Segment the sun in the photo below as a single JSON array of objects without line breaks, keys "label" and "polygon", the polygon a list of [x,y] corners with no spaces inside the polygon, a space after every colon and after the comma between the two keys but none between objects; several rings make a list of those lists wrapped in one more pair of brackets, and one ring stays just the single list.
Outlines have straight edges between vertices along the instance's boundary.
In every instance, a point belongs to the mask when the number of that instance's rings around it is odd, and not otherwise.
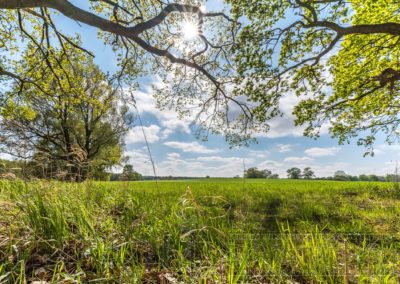
[{"label": "sun", "polygon": [[181,31],[185,40],[191,40],[195,38],[199,35],[199,26],[192,22],[183,22],[181,27]]}]

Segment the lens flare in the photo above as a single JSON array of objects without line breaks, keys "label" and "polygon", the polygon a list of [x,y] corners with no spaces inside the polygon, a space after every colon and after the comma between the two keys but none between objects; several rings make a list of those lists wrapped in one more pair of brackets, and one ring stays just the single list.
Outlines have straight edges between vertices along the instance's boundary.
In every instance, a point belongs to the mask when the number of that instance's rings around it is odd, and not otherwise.
[{"label": "lens flare", "polygon": [[182,32],[184,39],[189,40],[193,39],[197,37],[199,33],[198,28],[198,26],[191,22],[184,22],[182,25]]}]

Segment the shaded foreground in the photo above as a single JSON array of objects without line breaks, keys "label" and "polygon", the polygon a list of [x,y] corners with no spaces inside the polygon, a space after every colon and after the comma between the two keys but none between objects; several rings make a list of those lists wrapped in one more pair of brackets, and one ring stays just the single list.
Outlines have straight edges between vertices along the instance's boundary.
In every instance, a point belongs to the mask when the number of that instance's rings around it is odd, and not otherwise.
[{"label": "shaded foreground", "polygon": [[73,184],[50,182],[29,183],[0,181],[0,283],[23,283],[42,280],[51,283],[295,283],[400,283],[400,190],[390,183],[378,183],[274,180],[270,181],[216,180],[171,182],[95,183]]}]

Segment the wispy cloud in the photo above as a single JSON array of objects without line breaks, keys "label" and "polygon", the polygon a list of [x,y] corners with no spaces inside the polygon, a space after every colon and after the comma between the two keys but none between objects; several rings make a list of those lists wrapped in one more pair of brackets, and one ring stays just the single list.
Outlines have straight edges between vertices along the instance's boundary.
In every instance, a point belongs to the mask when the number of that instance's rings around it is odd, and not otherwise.
[{"label": "wispy cloud", "polygon": [[399,155],[400,151],[400,145],[395,144],[391,145],[385,144],[380,144],[375,147],[374,152],[375,155],[381,155],[390,153],[395,152]]},{"label": "wispy cloud", "polygon": [[239,163],[241,166],[243,163],[243,159],[245,162],[246,163],[251,163],[255,160],[251,159],[247,159],[249,158],[244,159],[240,157],[231,157],[213,156],[200,156],[202,157],[198,157],[194,160],[198,161],[210,163],[214,162],[215,163],[224,163],[228,164]]},{"label": "wispy cloud", "polygon": [[270,154],[270,152],[269,151],[253,150],[249,150],[248,152],[249,156],[256,158],[265,158],[269,156]]},{"label": "wispy cloud", "polygon": [[220,151],[219,149],[211,149],[204,146],[195,141],[193,142],[185,142],[173,141],[169,141],[164,143],[164,145],[165,145],[172,148],[179,149],[184,152],[200,153],[205,154],[216,153]]},{"label": "wispy cloud", "polygon": [[284,162],[293,163],[297,163],[295,164],[309,162],[313,161],[313,159],[309,157],[288,157],[284,159]]},{"label": "wispy cloud", "polygon": [[327,147],[323,148],[319,147],[313,147],[315,148],[310,148],[305,150],[304,153],[309,156],[312,157],[320,157],[333,156],[337,154],[341,149],[340,147]]},{"label": "wispy cloud", "polygon": [[278,144],[277,146],[278,152],[283,153],[289,152],[292,151],[293,145],[289,144]]},{"label": "wispy cloud", "polygon": [[181,158],[181,155],[178,153],[173,152],[171,153],[167,153],[166,157],[168,158],[166,159],[177,159]]}]

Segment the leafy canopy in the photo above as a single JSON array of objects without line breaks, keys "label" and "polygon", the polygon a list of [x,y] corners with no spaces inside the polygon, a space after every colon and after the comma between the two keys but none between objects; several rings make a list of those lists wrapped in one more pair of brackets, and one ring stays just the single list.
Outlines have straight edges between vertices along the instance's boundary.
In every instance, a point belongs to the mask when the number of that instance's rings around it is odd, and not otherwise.
[{"label": "leafy canopy", "polygon": [[[56,78],[60,88],[66,88],[65,83],[71,83],[65,77],[65,67],[76,64],[75,60],[61,62],[60,54],[56,54],[53,50],[59,48],[67,55],[73,49],[82,51],[93,56],[91,51],[84,48],[79,41],[85,34],[77,35],[65,34],[57,23],[56,14],[62,14],[71,19],[71,24],[82,23],[97,28],[105,44],[111,46],[118,61],[119,71],[114,77],[121,87],[134,86],[137,78],[151,73],[162,81],[157,85],[158,103],[161,108],[176,108],[179,115],[190,115],[196,122],[199,135],[206,135],[210,132],[224,133],[230,141],[248,137],[248,127],[251,120],[250,108],[245,103],[228,91],[235,73],[232,63],[232,47],[235,43],[239,27],[238,23],[222,12],[205,11],[202,6],[203,2],[195,0],[187,0],[168,3],[156,0],[126,1],[103,0],[95,1],[90,0],[80,1],[58,0],[30,0],[10,1],[0,0],[0,35],[3,42],[0,46],[0,54],[4,55],[0,63],[0,78],[6,82],[15,81],[20,85],[25,84],[40,85],[25,68],[21,69],[16,58],[24,54],[43,62]],[[197,36],[189,39],[184,37],[186,25],[195,25]],[[29,63],[32,68],[37,68]]]},{"label": "leafy canopy", "polygon": [[318,137],[323,126],[329,127],[330,133],[341,142],[350,141],[353,137],[360,136],[358,144],[371,147],[378,132],[384,132],[388,142],[394,142],[399,137],[398,95],[400,75],[399,56],[400,16],[397,1],[375,0],[275,0],[271,1],[229,0],[236,18],[246,18],[248,23],[241,32],[240,42],[236,50],[236,60],[241,77],[239,81],[241,86],[237,91],[248,95],[249,100],[259,103],[259,107],[254,110],[260,121],[279,115],[279,100],[284,95],[298,96],[298,104],[294,111],[297,125],[305,126],[305,136]]},{"label": "leafy canopy", "polygon": [[[199,126],[197,134],[207,136],[208,132],[224,133],[230,143],[245,143],[256,131],[268,131],[270,119],[281,115],[279,104],[282,95],[298,96],[299,103],[294,112],[297,125],[305,126],[305,135],[318,138],[322,126],[328,126],[332,135],[343,143],[358,135],[360,144],[371,148],[377,133],[384,132],[389,143],[398,139],[397,92],[399,87],[398,42],[400,31],[398,5],[395,1],[375,0],[226,0],[232,9],[230,14],[204,11],[201,1],[189,0],[167,3],[154,0],[135,1],[91,0],[79,1],[79,7],[67,0],[28,0],[12,1],[0,0],[0,57],[0,75],[5,84],[15,80],[20,84],[39,84],[19,67],[16,54],[28,54],[43,61],[56,78],[60,87],[64,87],[63,66],[54,52],[54,46],[59,47],[67,54],[69,49],[79,49],[89,54],[80,44],[79,36],[63,34],[54,20],[55,14],[60,13],[74,21],[98,28],[100,37],[115,51],[121,71],[114,75],[118,82],[127,84],[150,71],[163,81],[157,85],[158,104],[162,108],[175,107],[179,114],[192,116]],[[189,21],[198,27],[198,35],[189,40],[183,38],[183,25]],[[63,68],[57,72],[55,66]]]}]

